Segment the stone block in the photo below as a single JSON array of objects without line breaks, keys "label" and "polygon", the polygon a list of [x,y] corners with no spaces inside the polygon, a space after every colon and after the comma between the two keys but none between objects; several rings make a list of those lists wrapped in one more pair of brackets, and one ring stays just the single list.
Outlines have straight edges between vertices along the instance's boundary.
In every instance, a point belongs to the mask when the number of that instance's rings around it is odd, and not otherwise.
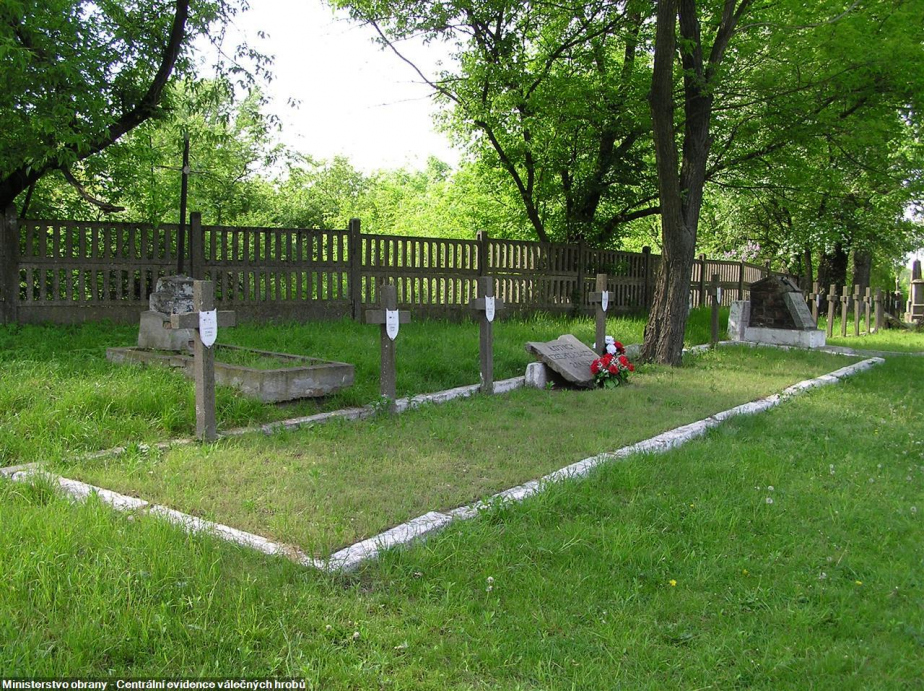
[{"label": "stone block", "polygon": [[170,315],[155,311],[150,311],[141,312],[138,339],[138,348],[184,352],[188,352],[192,349],[190,345],[194,338],[193,329],[172,329],[170,321]]},{"label": "stone block", "polygon": [[149,297],[149,310],[167,314],[185,314],[193,311],[193,279],[186,276],[166,276],[158,279],[154,291]]},{"label": "stone block", "polygon": [[741,341],[746,339],[744,337],[750,317],[750,301],[740,300],[731,302],[729,315],[728,332],[729,339],[733,341]]},{"label": "stone block", "polygon": [[525,386],[540,389],[544,389],[550,380],[550,376],[546,365],[541,362],[535,362],[527,364],[525,375]]},{"label": "stone block", "polygon": [[745,330],[744,341],[777,345],[785,345],[803,348],[819,348],[824,346],[826,342],[826,335],[824,331],[816,329],[809,330],[782,329],[758,327],[749,327]]}]

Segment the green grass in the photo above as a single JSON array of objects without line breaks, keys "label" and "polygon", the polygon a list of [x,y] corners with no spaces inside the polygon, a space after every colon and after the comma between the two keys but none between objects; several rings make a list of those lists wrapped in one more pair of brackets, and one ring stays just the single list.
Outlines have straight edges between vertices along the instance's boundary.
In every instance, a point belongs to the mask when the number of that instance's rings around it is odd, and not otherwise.
[{"label": "green grass", "polygon": [[[731,688],[894,689],[921,688],[924,654],[922,513],[924,509],[924,411],[919,402],[924,360],[896,358],[838,385],[812,391],[762,415],[732,420],[701,439],[661,456],[641,456],[600,468],[587,479],[560,484],[519,505],[496,508],[480,519],[455,525],[413,549],[391,552],[353,577],[335,578],[181,531],[149,517],[121,515],[95,503],[74,505],[43,488],[0,483],[0,667],[6,676],[304,676],[312,689],[600,689]],[[601,405],[598,413],[610,427],[623,424],[620,407]],[[527,436],[538,427],[523,423]]]},{"label": "green grass", "polygon": [[790,354],[776,349],[725,349],[689,359],[683,368],[640,367],[630,386],[609,390],[579,391],[520,390],[500,396],[482,396],[368,421],[338,423],[286,434],[228,439],[208,447],[186,446],[163,452],[135,450],[132,455],[61,465],[61,474],[286,542],[323,556],[336,548],[376,534],[430,510],[454,508],[540,476],[591,455],[639,441],[845,365],[843,357],[805,352]]},{"label": "green grass", "polygon": [[[853,335],[853,321],[851,317],[848,321],[848,334],[845,338],[841,336],[840,318],[835,318],[834,333],[828,340],[828,344],[859,349],[901,352],[924,352],[924,331],[893,329],[883,329],[878,332],[868,334],[862,331],[859,337]],[[826,326],[826,319],[819,319],[819,328],[824,330]],[[864,323],[860,328],[866,328]]]},{"label": "green grass", "polygon": [[[133,346],[137,337],[137,327],[106,324],[84,324],[76,326],[0,326],[0,465],[61,458],[133,442],[152,442],[195,434],[195,405],[193,384],[178,373],[163,368],[109,364],[105,359],[106,347]],[[275,406],[242,397],[235,390],[219,387],[217,394],[218,429],[226,429],[371,403],[379,398],[379,327],[344,321],[304,324],[247,324],[221,331],[220,343],[352,363],[355,367],[355,385],[331,397]],[[421,321],[402,326],[397,346],[399,396],[436,391],[479,382],[478,331],[477,324]],[[558,319],[541,315],[533,318],[501,320],[495,326],[495,379],[521,375],[532,357],[522,347],[528,340],[549,340],[570,332],[589,344],[593,342],[594,327],[592,319]],[[642,342],[644,318],[613,318],[608,322],[608,331],[626,344]],[[702,342],[695,319],[691,319],[691,342]]]}]

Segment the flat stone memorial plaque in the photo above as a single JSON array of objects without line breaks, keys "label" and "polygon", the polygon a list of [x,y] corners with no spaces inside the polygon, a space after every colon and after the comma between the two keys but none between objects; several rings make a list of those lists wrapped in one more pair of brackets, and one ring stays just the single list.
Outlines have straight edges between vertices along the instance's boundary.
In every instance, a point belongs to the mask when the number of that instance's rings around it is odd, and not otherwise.
[{"label": "flat stone memorial plaque", "polygon": [[594,387],[594,378],[590,369],[591,363],[599,356],[571,334],[566,334],[553,341],[547,342],[528,342],[525,347],[528,352],[536,356],[538,360],[542,362],[569,382],[582,387]]}]

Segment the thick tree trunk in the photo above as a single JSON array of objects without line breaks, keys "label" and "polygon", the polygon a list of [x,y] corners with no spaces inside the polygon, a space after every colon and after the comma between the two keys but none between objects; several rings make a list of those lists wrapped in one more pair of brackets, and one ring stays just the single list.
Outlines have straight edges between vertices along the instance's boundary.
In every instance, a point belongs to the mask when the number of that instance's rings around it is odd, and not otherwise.
[{"label": "thick tree trunk", "polygon": [[808,291],[812,289],[814,280],[814,276],[812,256],[812,249],[808,246],[803,247],[803,258],[802,262],[803,266],[803,283],[802,287],[804,291]]},{"label": "thick tree trunk", "polygon": [[[734,2],[727,1],[707,62],[704,57],[696,0],[658,0],[654,66],[651,91],[649,96],[658,176],[662,225],[663,253],[640,359],[673,365],[681,364],[684,334],[688,313],[691,275],[711,141],[710,125],[713,102],[713,81],[738,20],[750,1],[744,0],[736,7]],[[673,81],[673,65],[676,49],[676,23],[682,38],[683,89],[685,122],[681,163],[678,175],[678,156],[674,126]]]},{"label": "thick tree trunk", "polygon": [[818,280],[821,286],[826,289],[832,284],[842,286],[846,284],[847,278],[848,253],[840,243],[836,243],[832,251],[822,254],[818,269]]},{"label": "thick tree trunk", "polygon": [[853,285],[859,285],[863,288],[870,286],[872,258],[871,254],[867,252],[859,251],[854,250],[854,256],[853,279]]}]

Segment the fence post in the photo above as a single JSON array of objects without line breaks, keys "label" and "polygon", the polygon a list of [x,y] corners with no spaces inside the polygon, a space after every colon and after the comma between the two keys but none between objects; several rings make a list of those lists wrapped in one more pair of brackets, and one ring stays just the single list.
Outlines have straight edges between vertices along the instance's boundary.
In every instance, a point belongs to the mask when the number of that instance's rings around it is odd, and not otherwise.
[{"label": "fence post", "polygon": [[190,276],[194,279],[199,280],[205,280],[204,269],[204,252],[205,248],[204,235],[201,222],[201,212],[192,212],[190,215],[189,234],[190,232],[189,256],[190,260],[189,265]]},{"label": "fence post", "polygon": [[838,299],[836,285],[831,283],[828,295],[827,294],[828,305],[826,331],[827,338],[831,338],[833,335],[833,325],[835,313],[835,305]]},{"label": "fence post", "polygon": [[699,306],[702,307],[706,305],[706,255],[702,252],[698,258],[700,265],[699,296]]},{"label": "fence post", "polygon": [[719,308],[721,300],[721,289],[719,285],[719,273],[712,274],[710,289],[710,294],[712,298],[711,311],[711,346],[715,348],[719,339]]},{"label": "fence post", "polygon": [[348,226],[349,292],[351,304],[351,315],[354,321],[360,321],[362,309],[362,263],[361,240],[361,221],[357,218],[350,218]]},{"label": "fence post", "polygon": [[738,292],[738,300],[742,301],[745,300],[744,291],[744,275],[745,265],[744,261],[740,261],[739,264]]},{"label": "fence post", "polygon": [[586,257],[587,256],[585,239],[580,239],[578,247],[578,267],[576,297],[575,295],[576,303],[573,308],[579,313],[583,313],[585,289]]},{"label": "fence post", "polygon": [[867,286],[865,289],[863,301],[864,305],[865,325],[865,332],[867,335],[871,333],[871,307],[872,303],[871,298],[871,288]]},{"label": "fence post", "polygon": [[644,285],[643,300],[643,309],[650,309],[651,305],[651,250],[650,246],[643,246],[642,250],[643,256]]},{"label": "fence post", "polygon": [[481,230],[476,232],[476,241],[478,244],[478,275],[479,277],[488,275],[489,261],[488,252],[489,234],[485,231]]},{"label": "fence post", "polygon": [[875,329],[877,333],[881,330],[883,321],[883,312],[882,289],[878,286],[875,293]]},{"label": "fence post", "polygon": [[8,324],[16,323],[18,318],[19,288],[19,245],[20,235],[17,212],[14,206],[10,205],[5,209],[0,217],[0,299],[0,322]]},{"label": "fence post", "polygon": [[762,271],[762,279],[770,276],[772,272],[771,269],[771,265],[770,260],[765,260],[764,267]]}]

